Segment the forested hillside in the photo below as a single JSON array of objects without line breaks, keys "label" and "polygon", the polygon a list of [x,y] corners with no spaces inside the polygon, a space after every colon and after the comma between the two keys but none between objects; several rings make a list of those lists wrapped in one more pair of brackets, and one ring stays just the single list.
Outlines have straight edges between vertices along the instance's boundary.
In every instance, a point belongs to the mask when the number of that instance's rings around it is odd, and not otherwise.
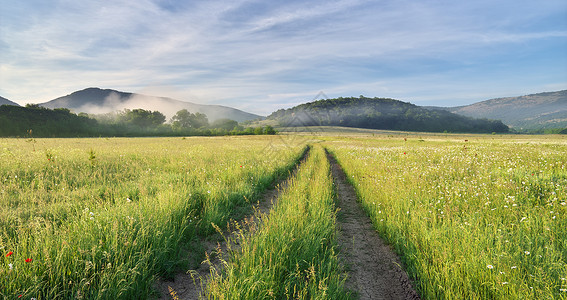
[{"label": "forested hillside", "polygon": [[393,99],[379,98],[369,98],[361,96],[359,97],[339,98],[316,101],[299,105],[289,109],[281,109],[271,114],[268,119],[277,120],[280,126],[338,126],[392,130],[442,132],[470,132],[475,133],[498,132],[508,132],[509,128],[500,121],[484,119],[475,119],[440,110],[430,110],[408,103]]}]

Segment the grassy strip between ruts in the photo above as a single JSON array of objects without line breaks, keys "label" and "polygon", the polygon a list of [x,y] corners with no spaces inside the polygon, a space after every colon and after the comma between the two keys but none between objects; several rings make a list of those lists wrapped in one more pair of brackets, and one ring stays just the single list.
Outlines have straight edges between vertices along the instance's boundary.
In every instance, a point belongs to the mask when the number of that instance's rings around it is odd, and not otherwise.
[{"label": "grassy strip between ruts", "polygon": [[245,230],[238,236],[239,250],[229,249],[230,257],[222,270],[212,269],[213,277],[207,288],[207,296],[211,299],[280,299],[284,298],[303,299],[348,299],[349,295],[344,289],[344,274],[338,262],[335,225],[336,213],[334,202],[334,192],[329,163],[321,146],[315,145],[308,158],[302,165],[298,173],[289,183],[287,188],[280,195],[275,206],[263,220],[257,231],[251,234]]}]

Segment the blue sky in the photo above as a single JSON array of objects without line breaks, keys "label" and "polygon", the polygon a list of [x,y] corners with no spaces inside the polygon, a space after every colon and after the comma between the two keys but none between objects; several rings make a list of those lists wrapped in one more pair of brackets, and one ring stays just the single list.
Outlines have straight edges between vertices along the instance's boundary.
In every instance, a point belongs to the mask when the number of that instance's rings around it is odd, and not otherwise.
[{"label": "blue sky", "polygon": [[168,97],[204,104],[221,104],[263,115],[312,100],[321,91],[329,97],[350,96],[389,97],[421,105],[457,106],[493,98],[567,89],[567,4],[566,0],[524,1],[479,0],[475,1],[393,1],[182,1],[164,0],[114,1],[38,0],[22,1],[0,0],[0,95],[21,104],[43,102],[89,87],[96,87]]}]

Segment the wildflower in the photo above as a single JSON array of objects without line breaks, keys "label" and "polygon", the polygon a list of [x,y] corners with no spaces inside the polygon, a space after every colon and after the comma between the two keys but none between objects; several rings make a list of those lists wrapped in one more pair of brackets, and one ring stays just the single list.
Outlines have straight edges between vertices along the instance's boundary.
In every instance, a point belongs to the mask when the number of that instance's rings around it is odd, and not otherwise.
[{"label": "wildflower", "polygon": [[493,269],[494,267],[491,265],[487,265],[488,270],[489,269]]},{"label": "wildflower", "polygon": [[28,263],[32,262],[32,258],[29,258],[25,259],[25,262]]},{"label": "wildflower", "polygon": [[504,285],[508,284],[508,282],[502,282],[502,285]]},{"label": "wildflower", "polygon": [[9,266],[9,270],[13,270],[13,265],[14,264],[10,263],[7,265]]},{"label": "wildflower", "polygon": [[518,267],[516,266],[512,266],[511,269],[516,269]]},{"label": "wildflower", "polygon": [[132,201],[130,200],[132,199],[128,198],[127,197],[126,202],[130,203]]},{"label": "wildflower", "polygon": [[525,256],[526,255],[530,255],[530,252],[528,251],[524,251]]},{"label": "wildflower", "polygon": [[6,257],[8,257],[12,255],[13,253],[14,252],[10,251],[6,254]]},{"label": "wildflower", "polygon": [[560,289],[561,292],[567,292],[567,289]]}]

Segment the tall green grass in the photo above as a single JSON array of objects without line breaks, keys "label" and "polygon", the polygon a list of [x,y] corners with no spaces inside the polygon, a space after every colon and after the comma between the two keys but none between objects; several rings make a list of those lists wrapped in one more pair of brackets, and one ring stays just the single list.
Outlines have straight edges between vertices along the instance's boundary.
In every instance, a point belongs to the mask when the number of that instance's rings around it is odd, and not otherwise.
[{"label": "tall green grass", "polygon": [[393,245],[400,254],[408,272],[417,280],[419,292],[425,299],[566,299],[567,294],[567,143],[562,138],[508,137],[470,136],[461,138],[451,135],[446,138],[434,137],[423,139],[386,138],[337,140],[329,141],[327,145],[344,169],[380,235]]},{"label": "tall green grass", "polygon": [[[197,235],[207,235],[214,231],[211,222],[223,226],[230,218],[242,213],[277,177],[285,176],[300,158],[304,150],[303,146],[290,147],[275,137],[223,137],[217,138],[69,139],[40,139],[27,141],[20,139],[0,139],[0,284],[1,298],[32,297],[39,299],[73,298],[94,299],[136,299],[145,298],[152,293],[152,285],[158,276],[168,276],[187,263],[187,253],[181,250],[195,245]],[[266,156],[266,147],[277,150]]]},{"label": "tall green grass", "polygon": [[263,219],[256,233],[242,232],[239,237],[238,242],[240,249],[230,251],[230,258],[222,270],[213,270],[214,277],[207,287],[208,297],[214,299],[348,299],[348,295],[343,289],[343,277],[336,253],[334,191],[329,165],[324,152],[320,146],[315,146],[307,159],[302,165],[297,175],[281,193],[274,208]]}]

